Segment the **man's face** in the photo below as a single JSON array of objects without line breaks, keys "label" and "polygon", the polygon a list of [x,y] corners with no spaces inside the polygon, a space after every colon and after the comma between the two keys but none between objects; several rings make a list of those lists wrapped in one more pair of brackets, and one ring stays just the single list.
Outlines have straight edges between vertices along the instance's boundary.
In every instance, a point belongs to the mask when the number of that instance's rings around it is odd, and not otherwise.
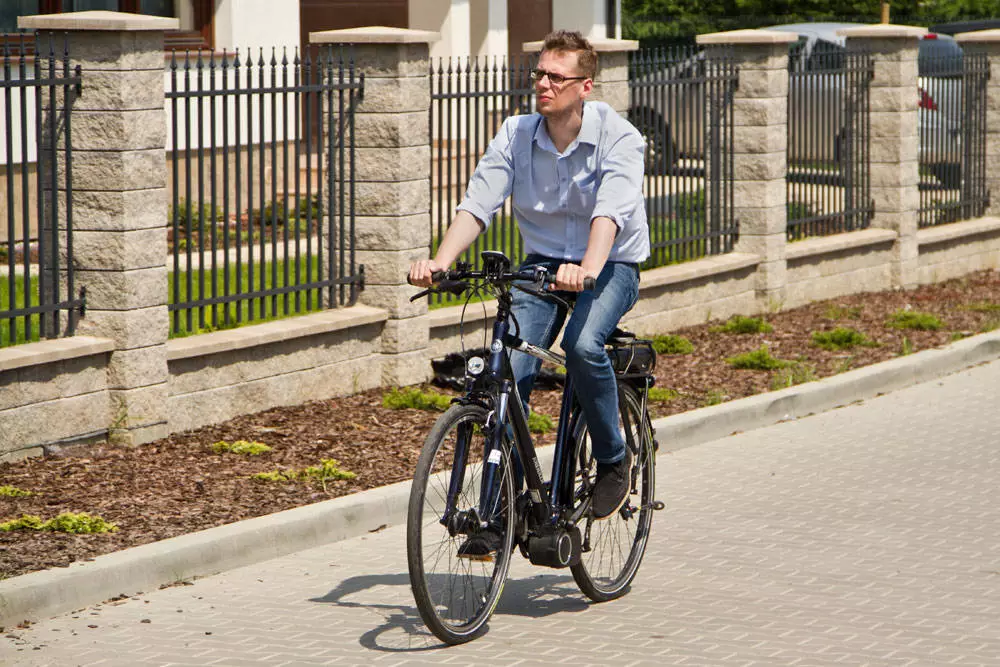
[{"label": "man's face", "polygon": [[[588,78],[567,78],[560,83],[554,84],[548,75],[534,81],[536,96],[536,105],[538,112],[547,117],[557,116],[579,105],[590,93],[593,87],[593,81]],[[535,71],[556,75],[556,77],[582,77],[578,67],[578,52],[565,52],[543,51]]]}]

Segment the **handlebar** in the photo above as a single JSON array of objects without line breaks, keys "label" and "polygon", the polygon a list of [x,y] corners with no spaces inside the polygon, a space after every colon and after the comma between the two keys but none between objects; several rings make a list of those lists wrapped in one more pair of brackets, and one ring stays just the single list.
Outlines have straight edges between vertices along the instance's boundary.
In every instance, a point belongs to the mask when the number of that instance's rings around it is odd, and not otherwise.
[{"label": "handlebar", "polygon": [[[466,280],[484,280],[495,283],[509,283],[518,281],[541,283],[548,288],[556,284],[555,276],[540,266],[533,270],[508,272],[476,271],[465,269],[436,271],[432,273],[432,280],[439,291],[452,291],[462,284],[459,293],[464,290]],[[585,277],[583,291],[590,291],[596,288],[596,280],[591,277]],[[407,282],[412,285],[409,276],[407,276]]]}]

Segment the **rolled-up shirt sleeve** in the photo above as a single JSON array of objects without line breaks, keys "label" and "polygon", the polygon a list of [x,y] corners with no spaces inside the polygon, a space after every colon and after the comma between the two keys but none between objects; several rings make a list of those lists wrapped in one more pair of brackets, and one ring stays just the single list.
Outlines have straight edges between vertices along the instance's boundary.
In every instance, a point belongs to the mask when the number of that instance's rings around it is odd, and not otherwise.
[{"label": "rolled-up shirt sleeve", "polygon": [[465,196],[456,210],[465,210],[481,222],[485,229],[489,227],[493,215],[501,206],[511,193],[513,185],[514,175],[512,144],[515,131],[514,119],[508,119],[491,142],[477,166],[469,182]]},{"label": "rolled-up shirt sleeve", "polygon": [[644,142],[639,132],[629,132],[617,140],[605,156],[601,163],[601,178],[591,219],[599,217],[606,217],[614,221],[620,231],[631,218],[643,200],[642,193],[644,166]]}]

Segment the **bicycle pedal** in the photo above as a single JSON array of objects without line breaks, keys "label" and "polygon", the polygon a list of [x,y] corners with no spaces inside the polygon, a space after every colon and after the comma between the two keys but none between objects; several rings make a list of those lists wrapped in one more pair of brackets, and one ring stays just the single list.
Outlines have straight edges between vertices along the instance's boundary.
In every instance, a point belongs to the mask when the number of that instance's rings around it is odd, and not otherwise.
[{"label": "bicycle pedal", "polygon": [[665,504],[661,501],[655,500],[652,504],[652,508],[657,511],[665,509]]}]

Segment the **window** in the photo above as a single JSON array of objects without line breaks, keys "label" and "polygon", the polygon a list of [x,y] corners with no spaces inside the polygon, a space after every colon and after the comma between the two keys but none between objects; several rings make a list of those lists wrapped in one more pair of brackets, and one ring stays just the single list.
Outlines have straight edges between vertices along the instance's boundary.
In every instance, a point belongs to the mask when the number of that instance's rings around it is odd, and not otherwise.
[{"label": "window", "polygon": [[4,33],[11,34],[17,33],[17,17],[22,16],[68,12],[102,10],[144,14],[148,15],[181,18],[180,30],[167,32],[166,39],[166,49],[211,48],[213,41],[213,0],[0,0],[0,42]]}]

